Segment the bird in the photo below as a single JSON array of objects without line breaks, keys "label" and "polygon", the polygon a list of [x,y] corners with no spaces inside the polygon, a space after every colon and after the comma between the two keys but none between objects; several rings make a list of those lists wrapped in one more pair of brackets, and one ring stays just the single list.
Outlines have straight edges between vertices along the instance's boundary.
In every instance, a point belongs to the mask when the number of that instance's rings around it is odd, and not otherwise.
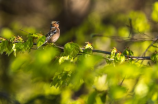
[{"label": "bird", "polygon": [[60,36],[59,22],[60,21],[53,21],[51,22],[50,31],[45,35],[46,37],[46,39],[44,43],[40,46],[38,48],[47,43],[47,42],[50,43],[55,43],[58,39]]}]

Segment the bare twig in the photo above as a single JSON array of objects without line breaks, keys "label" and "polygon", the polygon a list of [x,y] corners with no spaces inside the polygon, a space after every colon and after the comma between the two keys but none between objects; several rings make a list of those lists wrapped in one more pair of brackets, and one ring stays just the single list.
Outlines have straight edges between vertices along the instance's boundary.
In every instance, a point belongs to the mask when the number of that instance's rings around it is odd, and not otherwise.
[{"label": "bare twig", "polygon": [[123,83],[125,79],[125,77],[124,77],[119,85],[122,86]]},{"label": "bare twig", "polygon": [[[157,42],[158,38],[156,38],[147,48],[143,54],[142,53],[142,57],[145,56],[146,52],[148,51],[151,46],[153,46],[153,44]],[[143,59],[142,62],[140,63],[143,63]]]},{"label": "bare twig", "polygon": [[153,46],[153,45],[158,39],[154,41],[150,44],[142,55],[143,56],[145,56],[146,53],[151,46]]}]

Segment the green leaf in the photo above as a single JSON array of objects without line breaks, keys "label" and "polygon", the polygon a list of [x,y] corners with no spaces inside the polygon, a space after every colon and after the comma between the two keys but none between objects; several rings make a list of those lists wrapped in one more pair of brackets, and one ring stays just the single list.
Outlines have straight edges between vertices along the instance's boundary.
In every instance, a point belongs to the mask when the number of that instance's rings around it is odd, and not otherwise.
[{"label": "green leaf", "polygon": [[14,51],[12,50],[13,44],[12,43],[7,41],[8,40],[3,39],[0,45],[0,50],[2,55],[3,52],[7,52],[5,53],[9,55]]},{"label": "green leaf", "polygon": [[114,57],[114,62],[119,63],[123,63],[125,60],[125,56],[121,53],[117,53]]},{"label": "green leaf", "polygon": [[105,90],[100,97],[103,103],[104,104],[106,103],[106,99],[107,93]]},{"label": "green leaf", "polygon": [[32,36],[38,38],[40,36],[37,34],[32,34]]},{"label": "green leaf", "polygon": [[123,63],[125,60],[125,56],[122,54],[121,53],[120,59],[120,63]]},{"label": "green leaf", "polygon": [[8,56],[14,51],[12,50],[13,44],[11,42],[8,42],[6,49],[6,53],[8,54]]},{"label": "green leaf", "polygon": [[154,62],[158,62],[158,54],[156,50],[151,56],[151,60]]},{"label": "green leaf", "polygon": [[25,47],[24,46],[25,50],[27,50],[31,49],[31,48],[33,45],[33,37],[29,36],[26,42],[24,43]]},{"label": "green leaf", "polygon": [[40,36],[37,41],[37,47],[41,47],[39,46],[43,45],[44,41],[45,43],[46,37],[44,36]]},{"label": "green leaf", "polygon": [[132,51],[128,48],[127,48],[123,51],[123,55],[132,56],[133,55],[133,51]]},{"label": "green leaf", "polygon": [[70,42],[72,43],[69,43],[65,44],[64,49],[64,54],[65,56],[69,55],[70,57],[74,57],[80,52],[80,48],[78,44],[74,43]]},{"label": "green leaf", "polygon": [[153,6],[153,9],[158,12],[158,2],[155,2]]},{"label": "green leaf", "polygon": [[92,43],[87,42],[87,46],[86,44],[84,51],[83,49],[83,53],[90,54],[92,54],[92,50],[93,48],[91,44]]},{"label": "green leaf", "polygon": [[53,80],[51,84],[52,86],[59,87],[65,86],[69,85],[71,76],[71,72],[67,71],[61,71],[63,72],[57,73],[55,74],[53,78]]},{"label": "green leaf", "polygon": [[86,48],[90,49],[89,48],[92,49],[94,48],[92,47],[91,43],[87,42],[87,46],[86,44],[85,49],[88,49]]},{"label": "green leaf", "polygon": [[10,41],[11,42],[15,42],[13,41],[17,38],[14,36],[9,39]]},{"label": "green leaf", "polygon": [[115,86],[110,86],[110,91],[109,89],[110,95],[110,97],[114,99],[118,99],[122,98],[126,95],[127,89],[125,87]]},{"label": "green leaf", "polygon": [[2,36],[3,37],[7,39],[11,38],[13,36],[13,32],[8,28],[4,28],[0,31],[2,32],[0,33]]},{"label": "green leaf", "polygon": [[114,56],[115,62],[120,62],[121,60],[121,56],[120,58],[121,54],[122,53],[117,53],[115,57]]},{"label": "green leaf", "polygon": [[74,60],[68,56],[62,56],[61,58],[60,56],[59,63],[60,64],[64,62],[65,61],[69,61],[67,60],[72,61]]},{"label": "green leaf", "polygon": [[62,56],[61,58],[60,56],[59,62],[60,64],[64,62],[65,60],[69,60],[69,56]]},{"label": "green leaf", "polygon": [[150,26],[146,15],[142,12],[135,11],[131,11],[129,14],[129,18],[130,17],[132,21],[132,25],[134,30],[137,30],[137,32],[145,32],[150,31]]},{"label": "green leaf", "polygon": [[6,51],[6,46],[7,48],[8,41],[3,39],[0,45],[1,46],[0,49],[1,54]]},{"label": "green leaf", "polygon": [[25,49],[24,50],[25,45],[26,44],[22,43],[18,42],[20,43],[15,43],[15,47],[16,51],[24,51]]},{"label": "green leaf", "polygon": [[83,53],[88,54],[92,54],[92,49],[88,48],[84,50],[83,49]]},{"label": "green leaf", "polygon": [[93,93],[89,95],[88,99],[87,104],[95,104],[96,100],[97,92],[95,90]]},{"label": "green leaf", "polygon": [[24,42],[22,38],[23,37],[18,36],[17,38],[16,36],[16,40],[20,42]]},{"label": "green leaf", "polygon": [[151,16],[153,21],[158,22],[158,2],[155,2],[153,6],[153,10]]},{"label": "green leaf", "polygon": [[14,43],[12,49],[14,51],[14,55],[16,58],[16,50],[15,45]]},{"label": "green leaf", "polygon": [[110,58],[113,59],[114,59],[115,55],[117,51],[118,50],[114,47],[112,51],[111,50],[111,54]]}]

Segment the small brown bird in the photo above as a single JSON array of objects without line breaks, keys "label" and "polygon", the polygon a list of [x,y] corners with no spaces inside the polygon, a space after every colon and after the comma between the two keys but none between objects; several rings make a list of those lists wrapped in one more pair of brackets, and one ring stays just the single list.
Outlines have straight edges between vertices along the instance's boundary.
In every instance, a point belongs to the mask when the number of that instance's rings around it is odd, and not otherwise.
[{"label": "small brown bird", "polygon": [[53,43],[57,41],[60,35],[59,22],[60,21],[52,21],[51,24],[50,30],[48,34],[46,36],[46,41],[50,42],[48,43]]},{"label": "small brown bird", "polygon": [[[47,43],[47,42],[52,43],[56,42],[60,36],[59,22],[60,21],[52,21],[51,24],[49,33],[46,34],[46,40],[41,46]],[[39,48],[39,47],[38,46],[38,48]]]}]

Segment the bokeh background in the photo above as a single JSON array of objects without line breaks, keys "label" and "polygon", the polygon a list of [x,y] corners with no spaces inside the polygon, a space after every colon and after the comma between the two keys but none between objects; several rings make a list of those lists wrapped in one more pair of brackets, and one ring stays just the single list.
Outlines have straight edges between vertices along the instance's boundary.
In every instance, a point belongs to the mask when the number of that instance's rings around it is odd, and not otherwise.
[{"label": "bokeh background", "polygon": [[105,36],[121,36],[128,37],[130,33],[128,25],[130,25],[129,20],[131,18],[132,22],[134,34],[152,32],[156,32],[157,24],[153,21],[157,19],[156,16],[152,15],[154,7],[154,0],[146,1],[136,0],[132,1],[124,0],[118,1],[114,0],[108,1],[110,0],[88,0],[84,1],[80,0],[75,1],[73,0],[53,0],[49,1],[49,0],[45,1],[43,0],[39,1],[35,1],[27,0],[29,1],[19,0],[15,0],[17,1],[12,0],[8,1],[2,0],[0,2],[0,16],[1,14],[0,21],[1,35],[3,35],[4,30],[8,29],[12,30],[12,34],[17,35],[26,35],[27,33],[22,32],[20,29],[24,30],[31,33],[42,33],[44,36],[49,30],[50,23],[52,20],[56,20],[60,21],[61,37],[57,43],[62,45],[66,43],[71,41],[76,42],[81,45],[88,41],[92,42],[95,47],[101,49],[106,50],[112,47],[117,47],[121,50],[127,46],[123,44],[119,42],[115,43],[114,41],[112,42],[107,38],[103,37],[95,38],[90,37],[96,34],[101,34]]},{"label": "bokeh background", "polygon": [[[26,40],[28,33],[40,33],[44,35],[47,34],[50,28],[50,23],[52,20],[56,20],[60,21],[61,36],[60,37],[56,44],[62,46],[68,42],[74,42],[78,44],[82,47],[85,45],[85,42],[90,42],[95,49],[110,51],[115,46],[121,53],[125,47],[130,47],[130,49],[134,51],[134,55],[138,56],[142,54],[145,50],[151,43],[151,41],[136,42],[126,41],[117,41],[116,38],[112,38],[112,36],[117,36],[128,37],[131,35],[136,37],[137,39],[146,37],[147,34],[149,39],[154,37],[157,35],[158,9],[158,3],[156,3],[156,0],[115,0],[0,0],[0,35],[6,38],[8,38],[14,35],[17,36],[21,36]],[[45,50],[36,52],[18,54],[16,58],[11,54],[10,57],[4,53],[0,56],[0,97],[5,100],[6,99],[13,103],[17,104],[20,102],[24,103],[33,101],[35,95],[39,95],[35,99],[45,99],[52,100],[56,102],[60,101],[59,93],[61,97],[68,94],[69,90],[64,90],[61,94],[58,88],[50,87],[50,83],[44,83],[46,82],[50,82],[49,79],[54,71],[49,71],[48,63],[51,67],[58,69],[58,64],[50,65],[51,59],[43,64],[43,62],[36,60],[41,60],[40,56],[48,53]],[[16,71],[19,69],[25,69],[34,70],[33,72],[29,71],[26,73],[22,71]],[[47,54],[49,58],[59,54],[58,51],[52,55]],[[149,54],[156,49],[152,47],[146,55],[151,55]],[[35,68],[40,69],[45,68],[45,72],[35,70]],[[32,80],[32,76],[28,73],[34,74],[35,79]],[[54,94],[46,98],[44,95],[48,95],[53,93]],[[36,104],[41,104],[38,100]],[[38,65],[40,62],[43,67]],[[36,61],[38,63],[31,64]],[[5,104],[9,104],[7,100]],[[33,58],[32,55],[36,55]],[[132,24],[130,24],[130,19]],[[23,66],[26,62],[27,64]],[[28,60],[30,63],[28,64]],[[40,93],[37,91],[41,91]]]}]

